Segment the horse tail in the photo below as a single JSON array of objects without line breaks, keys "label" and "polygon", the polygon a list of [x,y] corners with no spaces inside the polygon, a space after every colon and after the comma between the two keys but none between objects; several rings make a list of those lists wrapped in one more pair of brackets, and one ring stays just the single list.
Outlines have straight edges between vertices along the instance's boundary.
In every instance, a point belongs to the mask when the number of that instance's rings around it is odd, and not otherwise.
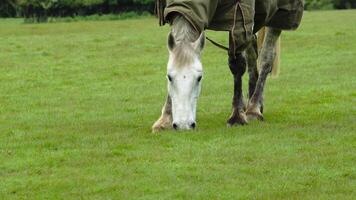
[{"label": "horse tail", "polygon": [[[281,39],[280,36],[276,42],[275,51],[276,52],[272,67],[272,72],[271,70],[272,77],[278,77],[279,73],[280,63],[281,45]],[[261,49],[262,48],[265,37],[266,30],[265,26],[258,31],[257,39],[257,43],[258,51],[259,53]],[[258,62],[258,69],[260,72],[260,66],[261,66]],[[259,58],[258,60],[260,60]]]},{"label": "horse tail", "polygon": [[280,62],[281,46],[281,38],[280,36],[276,42],[275,50],[276,52],[274,61],[272,67],[272,77],[278,77],[279,73],[280,66]]}]

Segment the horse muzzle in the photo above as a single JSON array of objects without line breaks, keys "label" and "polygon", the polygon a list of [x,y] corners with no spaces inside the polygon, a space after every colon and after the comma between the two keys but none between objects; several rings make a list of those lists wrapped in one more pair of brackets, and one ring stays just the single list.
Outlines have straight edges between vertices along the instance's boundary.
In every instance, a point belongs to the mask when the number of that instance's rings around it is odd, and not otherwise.
[{"label": "horse muzzle", "polygon": [[172,125],[173,129],[178,130],[194,130],[196,127],[196,122],[180,123],[174,122]]}]

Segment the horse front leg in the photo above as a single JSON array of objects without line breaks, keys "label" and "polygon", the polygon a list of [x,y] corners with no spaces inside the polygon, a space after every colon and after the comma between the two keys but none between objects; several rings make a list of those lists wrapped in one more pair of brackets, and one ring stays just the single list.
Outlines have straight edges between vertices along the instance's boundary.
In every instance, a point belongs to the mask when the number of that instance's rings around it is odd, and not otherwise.
[{"label": "horse front leg", "polygon": [[254,92],[249,101],[248,106],[246,113],[249,119],[256,119],[263,120],[262,109],[263,111],[263,93],[267,77],[270,72],[271,72],[274,59],[276,55],[276,43],[281,33],[281,30],[271,28],[267,26],[265,38],[259,58],[260,60],[259,64],[261,65],[260,70],[261,68],[259,75]]},{"label": "horse front leg", "polygon": [[172,128],[172,102],[170,96],[168,95],[165,103],[162,109],[162,112],[160,118],[153,124],[152,128],[152,132],[156,133],[163,130],[170,129]]},{"label": "horse front leg", "polygon": [[227,122],[229,126],[238,125],[238,124],[242,125],[247,124],[247,118],[245,114],[245,106],[243,98],[242,87],[242,77],[246,70],[246,60],[243,54],[239,53],[235,59],[233,56],[229,56],[229,66],[230,70],[234,77],[234,94],[232,104],[232,113],[230,117]]}]

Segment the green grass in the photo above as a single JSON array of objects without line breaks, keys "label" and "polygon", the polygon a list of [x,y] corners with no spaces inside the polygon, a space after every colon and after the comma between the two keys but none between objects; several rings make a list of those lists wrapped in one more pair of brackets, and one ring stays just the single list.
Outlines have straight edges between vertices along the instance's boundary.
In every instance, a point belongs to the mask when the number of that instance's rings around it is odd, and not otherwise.
[{"label": "green grass", "polygon": [[[166,38],[170,27],[158,27],[156,18],[116,21],[103,21],[44,24],[23,24],[22,20],[0,20],[0,199],[274,199],[355,199],[356,193],[356,68],[356,11],[325,11],[321,12],[307,12],[298,32],[283,32],[281,73],[279,79],[268,79],[265,95],[265,122],[251,122],[248,126],[227,128],[225,122],[231,112],[232,76],[228,70],[226,53],[208,43],[203,58],[205,76],[198,108],[198,130],[191,132],[179,132],[169,131],[156,135],[151,133],[150,127],[159,115],[166,93],[165,71],[167,59]],[[227,42],[227,34],[208,31],[207,35],[220,42]]]}]

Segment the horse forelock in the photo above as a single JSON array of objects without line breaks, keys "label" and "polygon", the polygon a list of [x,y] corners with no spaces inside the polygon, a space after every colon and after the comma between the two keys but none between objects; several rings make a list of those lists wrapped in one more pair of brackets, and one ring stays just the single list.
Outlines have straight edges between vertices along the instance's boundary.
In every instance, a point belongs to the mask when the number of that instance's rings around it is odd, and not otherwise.
[{"label": "horse forelock", "polygon": [[171,53],[172,55],[173,63],[175,67],[188,67],[192,65],[197,56],[198,56],[196,52],[193,48],[192,44],[199,36],[199,35],[190,23],[183,16],[179,15],[174,18],[172,28],[172,33],[174,37],[176,44],[174,48]]},{"label": "horse forelock", "polygon": [[190,44],[180,43],[182,44],[178,44],[175,49],[171,52],[174,66],[177,67],[188,67],[192,65],[197,56],[198,56],[193,48]]}]

